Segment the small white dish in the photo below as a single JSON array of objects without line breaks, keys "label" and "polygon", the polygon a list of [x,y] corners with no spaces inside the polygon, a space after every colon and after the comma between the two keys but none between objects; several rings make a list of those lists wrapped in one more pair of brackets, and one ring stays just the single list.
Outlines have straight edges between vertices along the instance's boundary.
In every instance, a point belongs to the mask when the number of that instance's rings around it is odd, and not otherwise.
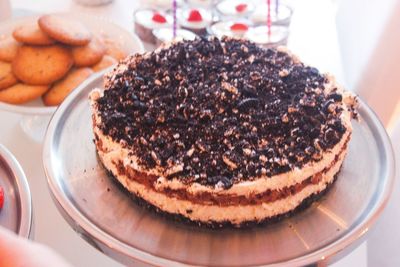
[{"label": "small white dish", "polygon": [[29,238],[31,234],[33,216],[31,195],[28,182],[22,167],[14,156],[7,148],[0,144],[0,185],[4,191],[4,205],[0,212],[0,226],[14,232],[20,236],[25,238]]}]

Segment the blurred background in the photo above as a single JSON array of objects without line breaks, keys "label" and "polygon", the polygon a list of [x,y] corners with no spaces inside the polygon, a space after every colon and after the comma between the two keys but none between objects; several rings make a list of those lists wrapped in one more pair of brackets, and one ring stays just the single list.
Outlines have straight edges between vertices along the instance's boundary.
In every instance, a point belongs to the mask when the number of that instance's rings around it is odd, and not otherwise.
[{"label": "blurred background", "polygon": [[[300,56],[302,60],[309,64],[317,66],[320,70],[333,73],[341,84],[360,95],[377,113],[390,133],[398,123],[400,110],[400,90],[397,89],[400,84],[400,76],[395,74],[400,70],[398,49],[400,42],[400,2],[395,0],[372,0],[367,2],[360,0],[289,0],[279,2],[294,8],[288,42],[288,47]],[[90,3],[92,0],[61,0],[57,1],[45,0],[28,1],[24,0],[11,0],[11,6],[14,11],[14,15],[21,16],[30,12],[42,13],[51,12],[66,12],[71,11],[91,14],[109,19],[123,27],[134,31],[134,11],[152,3],[167,1],[143,0],[127,0],[101,1],[109,4],[94,6],[83,5],[79,2]]]}]

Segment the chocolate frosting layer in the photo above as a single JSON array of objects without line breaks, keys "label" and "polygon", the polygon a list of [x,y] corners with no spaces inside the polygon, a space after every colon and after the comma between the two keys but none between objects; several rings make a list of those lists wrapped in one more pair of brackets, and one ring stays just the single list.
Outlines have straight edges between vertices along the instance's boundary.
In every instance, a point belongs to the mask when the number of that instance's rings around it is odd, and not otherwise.
[{"label": "chocolate frosting layer", "polygon": [[99,128],[107,135],[131,149],[133,155],[137,156],[141,165],[147,168],[180,166],[169,178],[175,177],[185,183],[197,182],[201,184],[229,188],[232,184],[262,176],[270,176],[286,172],[312,161],[320,160],[323,152],[337,144],[346,130],[340,118],[342,95],[334,89],[325,94],[324,89],[327,78],[316,69],[303,64],[286,52],[272,49],[264,49],[248,41],[225,38],[204,38],[172,44],[170,47],[145,55],[133,55],[118,64],[117,68],[124,70],[112,73],[103,96],[96,101],[102,123]]}]

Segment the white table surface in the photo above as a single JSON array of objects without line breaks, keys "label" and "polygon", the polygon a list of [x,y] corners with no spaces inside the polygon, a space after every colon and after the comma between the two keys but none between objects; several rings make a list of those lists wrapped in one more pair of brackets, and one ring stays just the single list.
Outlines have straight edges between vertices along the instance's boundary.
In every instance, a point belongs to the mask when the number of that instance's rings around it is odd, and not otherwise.
[{"label": "white table surface", "polygon": [[[13,153],[24,169],[30,185],[33,199],[34,221],[34,240],[45,244],[53,248],[75,266],[120,266],[120,264],[94,249],[77,234],[72,229],[62,217],[56,208],[49,194],[41,158],[42,144],[34,141],[26,135],[20,126],[21,115],[0,111],[0,142],[4,145]],[[334,22],[334,7],[331,1],[305,0],[297,6],[293,17],[289,42],[289,47],[306,62],[315,66],[324,71],[328,71],[336,75],[339,82],[343,78]],[[64,0],[37,0],[33,1],[15,0],[11,2],[13,9],[24,9],[36,12],[81,12],[111,19],[119,25],[131,31],[133,30],[132,15],[135,8],[139,5],[139,1],[129,0],[115,0],[112,4],[104,6],[91,8],[78,5],[74,1]],[[367,266],[367,242],[365,242],[343,259],[332,265],[336,267],[359,266]],[[320,12],[313,12],[317,8]]]}]

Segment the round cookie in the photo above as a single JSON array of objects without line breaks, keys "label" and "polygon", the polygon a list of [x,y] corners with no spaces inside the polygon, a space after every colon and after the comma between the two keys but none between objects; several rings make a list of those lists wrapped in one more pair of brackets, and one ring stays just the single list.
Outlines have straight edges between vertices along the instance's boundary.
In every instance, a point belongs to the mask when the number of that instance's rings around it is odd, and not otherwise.
[{"label": "round cookie", "polygon": [[108,55],[104,55],[100,62],[99,62],[91,67],[93,71],[97,72],[107,68],[117,63],[118,61],[114,58]]},{"label": "round cookie", "polygon": [[17,83],[18,82],[16,77],[13,75],[10,63],[2,62],[0,60],[0,90],[3,89],[7,88]]},{"label": "round cookie", "polygon": [[31,46],[25,45],[20,47],[16,57],[12,63],[12,69],[16,77],[28,84],[37,85],[48,85],[62,78],[69,70],[73,64],[73,60],[70,51],[66,48],[58,45],[46,46]]},{"label": "round cookie", "polygon": [[102,40],[106,48],[106,54],[109,55],[118,60],[120,60],[124,59],[127,55],[121,45],[114,40],[108,37],[103,37]]},{"label": "round cookie", "polygon": [[45,105],[50,106],[55,106],[60,104],[66,98],[68,94],[72,91],[81,83],[90,76],[94,72],[89,68],[79,68],[71,70],[69,74],[64,78],[53,85],[51,89],[45,94],[44,94],[42,98]]},{"label": "round cookie", "polygon": [[49,86],[45,86],[27,85],[22,83],[18,83],[4,90],[0,90],[0,102],[5,102],[11,104],[21,104],[35,99],[39,97],[45,93],[48,90]]},{"label": "round cookie", "polygon": [[0,42],[0,60],[8,62],[12,62],[12,61],[15,57],[17,53],[18,47],[19,49],[20,44],[14,40],[15,39],[10,36],[8,36],[6,37],[1,39]]},{"label": "round cookie", "polygon": [[39,27],[47,34],[54,39],[60,42],[71,45],[84,45],[88,44],[92,37],[92,35],[85,25],[71,18],[66,17],[61,15],[45,15],[40,17],[38,21]]},{"label": "round cookie", "polygon": [[91,66],[97,63],[101,60],[104,55],[106,51],[106,49],[104,45],[99,39],[99,38],[94,37],[87,45],[83,46],[77,46],[72,48],[72,54],[74,61],[75,65],[81,67]]},{"label": "round cookie", "polygon": [[16,28],[13,33],[13,37],[18,41],[24,43],[34,45],[50,45],[55,43],[55,40],[51,38],[41,30],[36,22],[29,22],[31,23],[26,23]]}]

